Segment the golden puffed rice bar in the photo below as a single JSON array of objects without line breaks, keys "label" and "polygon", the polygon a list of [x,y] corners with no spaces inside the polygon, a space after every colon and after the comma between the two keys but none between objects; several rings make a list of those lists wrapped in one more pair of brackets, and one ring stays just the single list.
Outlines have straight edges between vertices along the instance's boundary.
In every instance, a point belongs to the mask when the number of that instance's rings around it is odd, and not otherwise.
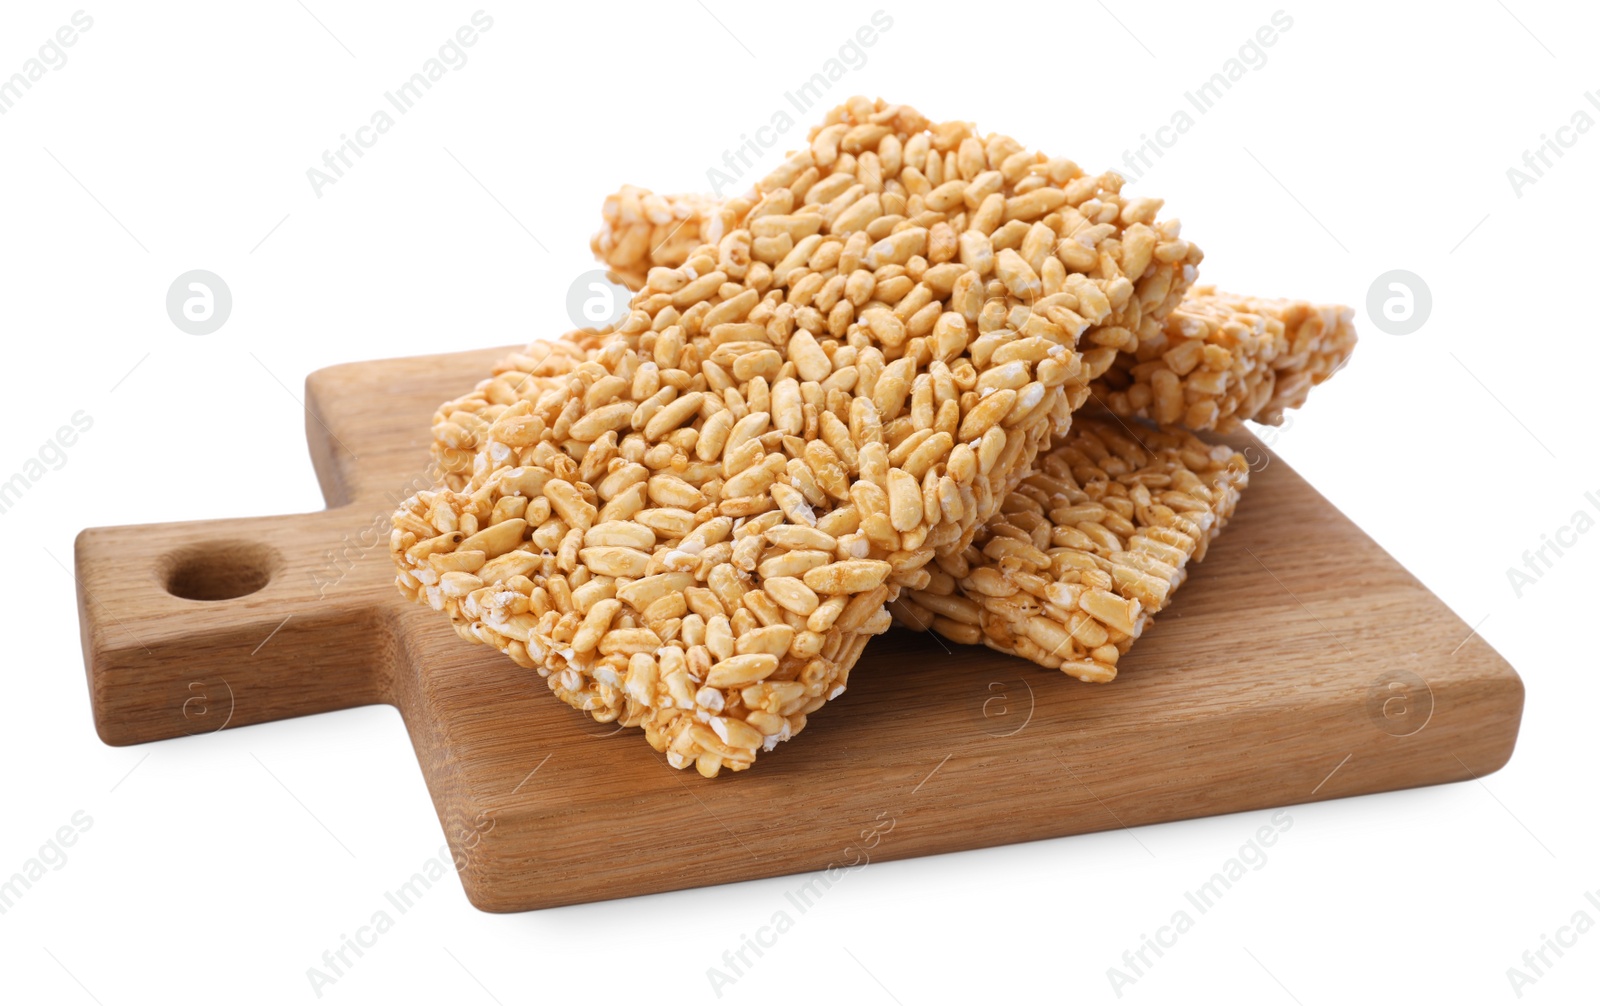
[{"label": "golden puffed rice bar", "polygon": [[[1327,379],[1347,361],[1356,343],[1352,308],[1224,294],[1208,286],[1193,288],[1169,314],[1159,308],[1146,313],[1135,344],[1120,341],[1116,360],[1092,388],[1102,406],[1120,415],[1181,424],[1193,430],[1233,431],[1245,420],[1278,426],[1284,410],[1302,406],[1311,387]],[[650,265],[680,265],[696,235],[710,240],[721,233],[734,200],[724,203],[706,195],[659,195],[631,185],[604,202],[602,228],[592,239],[591,248],[619,282],[638,290]]]},{"label": "golden puffed rice bar", "polygon": [[1243,457],[1228,447],[1207,445],[1185,430],[1078,415],[1069,433],[1037,461],[1037,469],[1004,502],[1000,512],[963,553],[938,558],[928,585],[891,606],[896,619],[964,643],[980,643],[1094,683],[1113,679],[1118,661],[1170,599],[1233,512],[1250,471]]},{"label": "golden puffed rice bar", "polygon": [[[567,372],[470,396],[478,412],[440,410],[481,447],[461,488],[418,494],[397,511],[391,544],[403,592],[448,614],[462,636],[495,646],[543,675],[560,698],[602,720],[638,726],[674,767],[744,769],[842,691],[865,639],[889,627],[888,600],[928,585],[934,555],[960,553],[1029,470],[1040,447],[1066,430],[1092,379],[1113,361],[1118,328],[1176,304],[1200,257],[1148,201],[1123,203],[1117,175],[1095,177],[962,123],[932,124],[908,107],[854,98],[811,132],[811,144],[762,181],[715,245],[701,245],[679,269],[653,268],[615,333],[578,333],[595,351]],[[1078,337],[1099,341],[1079,354]]]},{"label": "golden puffed rice bar", "polygon": [[1271,425],[1281,424],[1284,410],[1302,406],[1311,388],[1329,378],[1348,361],[1357,341],[1350,307],[1317,305],[1301,300],[1254,298],[1218,292],[1211,286],[1198,286],[1167,318],[1158,336],[1142,341],[1135,353],[1122,353],[1094,386],[1095,397],[1114,413],[1202,430],[1233,431],[1245,420]]}]

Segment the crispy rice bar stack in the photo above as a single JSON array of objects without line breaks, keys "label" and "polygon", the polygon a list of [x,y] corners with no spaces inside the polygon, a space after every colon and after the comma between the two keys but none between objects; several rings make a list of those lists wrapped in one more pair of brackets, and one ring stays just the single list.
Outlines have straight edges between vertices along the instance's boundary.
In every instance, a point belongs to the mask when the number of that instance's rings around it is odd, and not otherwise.
[{"label": "crispy rice bar stack", "polygon": [[[1092,389],[1096,405],[1122,416],[1183,425],[1192,430],[1233,431],[1246,419],[1270,425],[1281,424],[1284,410],[1303,406],[1310,389],[1328,378],[1347,362],[1356,342],[1350,307],[1317,305],[1299,300],[1242,297],[1206,287],[1193,287],[1159,327],[1144,326],[1136,350],[1124,349]],[[657,219],[672,219],[680,229],[716,234],[729,205],[701,195],[662,196],[629,186],[605,203],[602,228],[590,246],[624,283],[635,284],[639,256],[649,254],[653,263],[670,263],[681,253],[669,243],[617,240],[623,230],[617,205],[650,205]],[[941,615],[936,624],[951,638],[970,643],[982,642],[1091,680],[1111,680],[1116,664],[1091,668],[1085,660],[1041,659],[1037,642],[1008,630],[994,615],[965,625]],[[953,595],[935,610],[967,613],[975,617],[991,596],[969,588],[965,579],[955,583]],[[896,621],[909,628],[926,630],[935,624],[933,613],[903,599],[890,607]],[[992,587],[997,582],[981,573],[978,583]],[[1100,630],[1083,627],[1080,631],[1095,639]],[[1119,634],[1116,628],[1102,624],[1108,638]],[[1125,651],[1133,637],[1123,637],[1117,644]],[[1039,624],[1037,634],[1050,631]]]},{"label": "crispy rice bar stack", "polygon": [[495,646],[543,674],[560,698],[602,720],[639,726],[676,768],[693,763],[703,775],[747,767],[843,689],[866,638],[889,627],[888,600],[930,586],[935,555],[960,555],[1090,393],[1088,385],[1129,341],[1178,304],[1201,256],[1148,201],[1123,203],[1117,175],[1093,176],[962,123],[932,124],[910,108],[853,98],[811,133],[811,144],[766,178],[715,245],[701,245],[680,268],[654,268],[616,332],[578,334],[594,351],[568,372],[473,394],[483,408],[440,411],[481,447],[462,485],[416,495],[397,511],[391,545],[403,592],[447,614],[462,636]]},{"label": "crispy rice bar stack", "polygon": [[[1103,407],[1122,416],[1144,418],[1197,430],[1231,432],[1245,419],[1268,425],[1281,424],[1283,410],[1302,406],[1311,387],[1329,378],[1348,360],[1356,342],[1351,308],[1300,301],[1245,297],[1203,286],[1192,288],[1170,314],[1158,309],[1145,313],[1134,344],[1124,343],[1108,371],[1093,383],[1093,395]],[[719,201],[707,195],[661,195],[627,185],[619,193],[607,198],[602,210],[602,228],[591,241],[592,250],[618,280],[637,290],[649,265],[678,265],[686,258],[683,234],[720,236],[730,209],[742,205],[740,200]],[[673,221],[644,237],[646,226],[639,219]]]},{"label": "crispy rice bar stack", "polygon": [[1067,436],[1037,461],[1037,469],[1004,502],[1000,512],[963,553],[940,557],[927,585],[894,605],[895,614],[960,642],[984,644],[1088,681],[1103,682],[1114,678],[1118,661],[1186,578],[1188,564],[1199,561],[1233,512],[1250,470],[1243,456],[1226,447],[1207,445],[1185,430],[1079,415]]}]

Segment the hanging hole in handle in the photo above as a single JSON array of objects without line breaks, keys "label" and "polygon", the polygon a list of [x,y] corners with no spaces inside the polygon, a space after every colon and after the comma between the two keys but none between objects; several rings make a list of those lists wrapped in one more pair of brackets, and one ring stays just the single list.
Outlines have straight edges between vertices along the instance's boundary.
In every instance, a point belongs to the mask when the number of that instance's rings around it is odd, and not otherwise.
[{"label": "hanging hole in handle", "polygon": [[256,543],[229,541],[196,544],[168,557],[164,580],[167,591],[176,597],[200,601],[215,601],[243,597],[259,591],[267,585],[281,564],[281,558],[275,550]]}]

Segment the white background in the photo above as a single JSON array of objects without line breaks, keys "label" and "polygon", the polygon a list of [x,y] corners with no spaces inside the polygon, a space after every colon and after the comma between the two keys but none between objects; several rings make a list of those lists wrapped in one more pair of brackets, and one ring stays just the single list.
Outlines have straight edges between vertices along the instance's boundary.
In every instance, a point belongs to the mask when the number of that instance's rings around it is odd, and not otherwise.
[{"label": "white background", "polygon": [[[565,290],[585,270],[600,199],[623,181],[688,191],[869,19],[877,4],[749,5],[727,1],[489,7],[493,30],[337,184],[316,196],[305,174],[480,8],[467,4],[263,0],[242,4],[123,3],[87,8],[94,27],[0,119],[0,326],[4,347],[0,480],[11,476],[79,409],[94,427],[0,523],[13,572],[0,582],[6,621],[0,876],[17,869],[79,809],[93,819],[69,856],[0,918],[0,998],[12,1002],[314,1002],[307,971],[441,847],[443,837],[398,715],[365,709],[134,748],[103,747],[90,725],[70,575],[73,535],[91,525],[301,512],[322,506],[302,440],[301,382],[310,370],[347,361],[503,344],[566,330]],[[1593,310],[1600,130],[1583,135],[1545,177],[1516,194],[1506,172],[1600,90],[1595,10],[1536,0],[1471,0],[1447,7],[1386,2],[1286,6],[1293,28],[1131,191],[1161,195],[1208,254],[1202,276],[1228,289],[1356,304],[1362,341],[1355,360],[1276,441],[1281,454],[1490,641],[1523,675],[1529,692],[1520,743],[1508,768],[1479,782],[1296,807],[1270,858],[1122,997],[1143,1002],[1515,1002],[1506,969],[1573,917],[1600,883],[1592,770],[1599,691],[1592,640],[1600,534],[1589,533],[1518,599],[1505,574],[1600,491],[1591,420],[1600,361]],[[1106,973],[1268,819],[1261,812],[870,867],[836,888],[722,997],[729,1002],[1117,1001]],[[1275,4],[1064,3],[884,6],[894,24],[831,94],[869,93],[1001,132],[1094,169],[1114,166],[1271,17]],[[780,908],[794,877],[507,917],[476,912],[450,876],[321,997],[329,1002],[716,1002],[705,971]],[[215,335],[185,335],[165,315],[166,287],[193,268],[214,270],[232,287],[234,314]],[[1399,267],[1425,278],[1434,309],[1415,335],[1384,335],[1364,309],[1374,278]],[[0,76],[16,72],[78,7],[33,1],[0,10]],[[1522,998],[1573,1003],[1600,984],[1600,934],[1586,933]]]}]

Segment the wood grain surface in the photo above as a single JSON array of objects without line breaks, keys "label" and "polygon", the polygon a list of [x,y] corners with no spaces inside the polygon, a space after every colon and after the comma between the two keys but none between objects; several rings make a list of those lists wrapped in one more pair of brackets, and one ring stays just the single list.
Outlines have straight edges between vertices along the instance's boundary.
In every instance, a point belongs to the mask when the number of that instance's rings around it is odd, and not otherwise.
[{"label": "wood grain surface", "polygon": [[1263,453],[1234,520],[1108,685],[1087,685],[1012,657],[896,629],[870,643],[846,693],[812,717],[805,731],[744,771],[709,780],[669,768],[636,731],[596,723],[553,698],[542,679],[489,648],[460,641],[442,616],[400,598],[387,550],[388,514],[428,480],[429,421],[436,404],[474,385],[504,349],[339,366],[307,379],[307,436],[329,510],[309,515],[85,530],[76,551],[82,635],[95,727],[107,744],[133,744],[366,704],[391,703],[400,709],[471,902],[488,911],[517,911],[808,871],[838,870],[881,861],[1467,779],[1495,771],[1510,758],[1520,722],[1524,688],[1516,674],[1479,636],[1282,462]]}]

